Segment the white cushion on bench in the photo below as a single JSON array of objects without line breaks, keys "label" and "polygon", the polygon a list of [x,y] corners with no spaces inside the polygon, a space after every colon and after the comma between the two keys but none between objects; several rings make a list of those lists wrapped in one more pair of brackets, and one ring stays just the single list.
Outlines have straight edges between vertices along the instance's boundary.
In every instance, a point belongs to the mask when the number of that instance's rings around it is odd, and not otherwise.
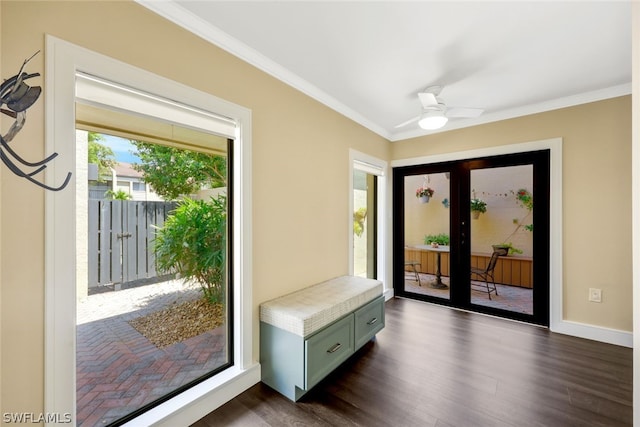
[{"label": "white cushion on bench", "polygon": [[260,305],[260,317],[261,321],[303,337],[307,336],[321,329],[325,326],[381,295],[383,290],[382,281],[352,276],[341,276],[300,290],[264,303]]}]

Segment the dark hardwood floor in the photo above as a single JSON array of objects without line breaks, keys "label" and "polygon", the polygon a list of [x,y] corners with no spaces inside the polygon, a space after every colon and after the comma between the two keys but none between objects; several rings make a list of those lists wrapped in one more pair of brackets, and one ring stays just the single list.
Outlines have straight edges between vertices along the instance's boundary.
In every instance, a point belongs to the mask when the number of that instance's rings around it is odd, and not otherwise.
[{"label": "dark hardwood floor", "polygon": [[503,320],[405,299],[392,299],[386,303],[386,329],[311,391],[299,403],[293,403],[263,384],[256,385],[196,423],[193,427],[222,426],[432,426],[436,427],[501,426],[632,426],[632,349],[552,333],[535,326]]}]

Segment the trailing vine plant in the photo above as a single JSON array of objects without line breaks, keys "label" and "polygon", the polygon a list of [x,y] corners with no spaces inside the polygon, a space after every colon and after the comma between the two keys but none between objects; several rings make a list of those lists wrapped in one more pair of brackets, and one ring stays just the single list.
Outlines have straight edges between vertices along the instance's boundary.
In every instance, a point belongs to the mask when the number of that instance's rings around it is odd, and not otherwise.
[{"label": "trailing vine plant", "polygon": [[[527,215],[518,223],[520,223],[530,215],[531,215],[533,208],[533,196],[528,190],[524,189],[519,189],[515,194],[517,203],[528,211]],[[525,225],[522,227],[531,232],[533,231],[533,223]]]},{"label": "trailing vine plant", "polygon": [[[533,223],[527,224],[522,223],[531,216],[533,208],[533,195],[527,189],[520,189],[515,192],[511,189],[511,193],[515,196],[517,204],[527,210],[527,213],[520,219],[514,217],[513,222],[516,226],[514,230],[504,240],[506,243],[521,227],[530,232],[533,232]],[[509,253],[522,253],[522,250],[516,248],[511,245],[511,242],[504,244],[509,246]]]}]

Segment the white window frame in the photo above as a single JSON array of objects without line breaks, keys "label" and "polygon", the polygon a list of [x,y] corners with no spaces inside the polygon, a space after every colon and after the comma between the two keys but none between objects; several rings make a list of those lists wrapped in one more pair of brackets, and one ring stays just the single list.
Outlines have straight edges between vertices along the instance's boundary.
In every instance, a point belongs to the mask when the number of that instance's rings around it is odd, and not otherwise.
[{"label": "white window frame", "polygon": [[203,92],[50,36],[46,37],[45,106],[45,152],[59,152],[54,164],[46,170],[45,183],[60,183],[68,171],[74,171],[74,177],[66,189],[59,192],[46,192],[45,211],[45,413],[72,413],[75,421],[76,405],[75,345],[76,335],[76,243],[74,238],[78,225],[76,219],[76,185],[86,179],[86,147],[75,147],[75,79],[78,72],[86,73],[231,119],[235,124],[233,167],[233,235],[234,241],[233,266],[233,366],[174,397],[131,421],[130,425],[189,425],[253,385],[260,381],[260,368],[253,346],[252,267],[251,162],[251,111]]},{"label": "white window frame", "polygon": [[354,256],[353,251],[354,241],[353,222],[354,202],[353,198],[354,190],[353,174],[356,169],[378,177],[377,186],[377,249],[377,278],[383,282],[386,299],[392,298],[393,294],[392,282],[390,275],[392,269],[389,263],[392,258],[386,255],[391,253],[389,236],[391,220],[387,216],[387,212],[390,212],[390,197],[388,193],[389,186],[387,181],[388,173],[388,162],[354,149],[349,149],[349,213],[348,217],[349,271],[350,276],[354,274]]}]

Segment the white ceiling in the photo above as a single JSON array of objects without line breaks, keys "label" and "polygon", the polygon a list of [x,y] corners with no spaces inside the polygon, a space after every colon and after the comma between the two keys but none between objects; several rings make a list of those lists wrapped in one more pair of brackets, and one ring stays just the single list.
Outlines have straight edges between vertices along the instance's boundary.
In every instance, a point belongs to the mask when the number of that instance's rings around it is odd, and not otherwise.
[{"label": "white ceiling", "polygon": [[418,128],[416,122],[398,130],[396,125],[418,115],[421,108],[416,94],[432,84],[446,86],[440,95],[449,107],[482,107],[485,113],[477,119],[451,119],[442,131],[628,94],[631,90],[631,1],[408,1],[199,1],[177,0],[166,1],[138,0],[143,5],[311,96],[384,137],[393,141],[431,133]]}]

